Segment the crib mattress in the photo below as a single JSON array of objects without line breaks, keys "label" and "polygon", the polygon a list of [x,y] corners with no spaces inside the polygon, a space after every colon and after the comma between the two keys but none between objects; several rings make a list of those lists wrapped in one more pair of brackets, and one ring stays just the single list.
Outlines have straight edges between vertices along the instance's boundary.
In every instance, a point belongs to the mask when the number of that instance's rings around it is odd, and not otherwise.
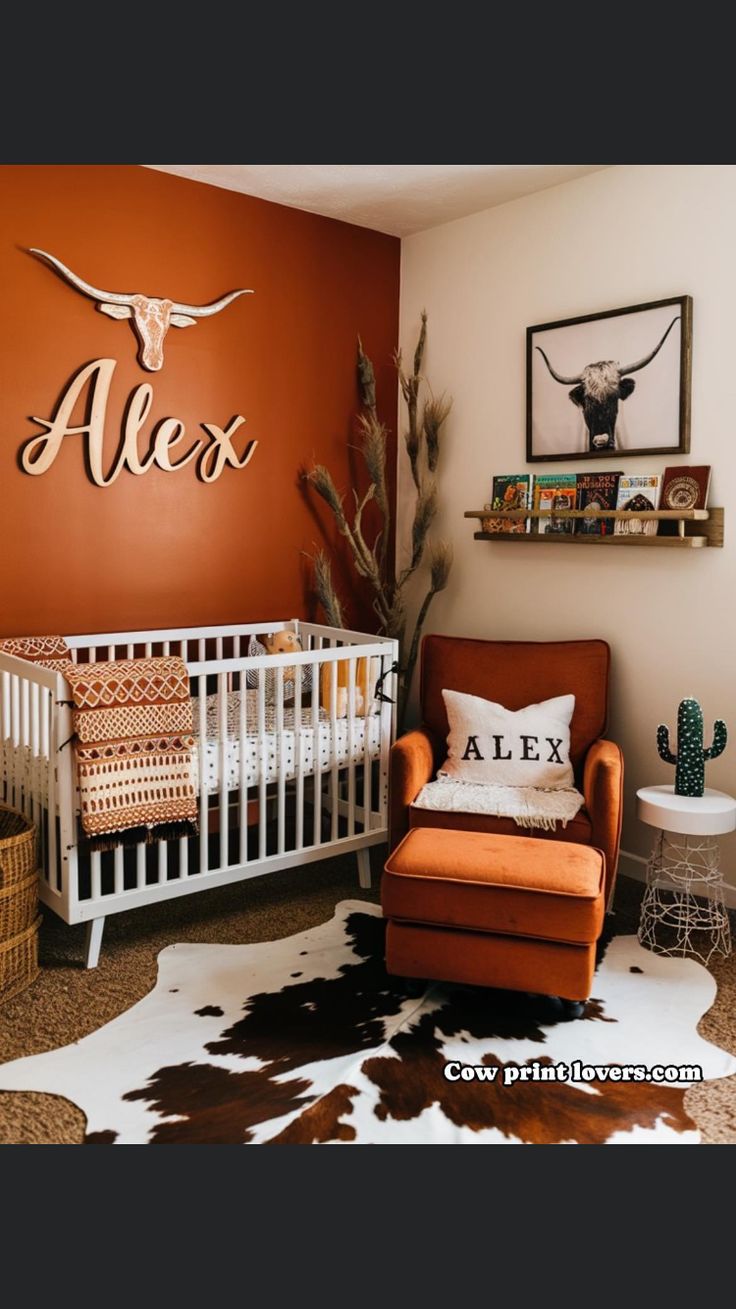
[{"label": "crib mattress", "polygon": [[[301,758],[301,772],[305,776],[328,770],[334,759],[341,767],[351,762],[362,763],[365,757],[372,759],[380,757],[380,717],[377,713],[353,719],[352,730],[347,719],[336,719],[334,731],[328,715],[320,707],[318,723],[314,726],[311,707],[303,706],[299,725],[292,705],[283,709],[283,733],[277,730],[275,706],[266,704],[265,709],[264,733],[258,734],[257,692],[246,691],[245,784],[249,787],[276,781],[281,776],[288,781],[297,776],[297,761]],[[225,785],[228,790],[239,789],[241,777],[240,691],[228,694],[227,735],[222,745],[218,739],[218,696],[207,696],[206,721],[206,744],[202,751],[199,735],[199,705],[195,698],[195,744],[193,760],[198,789],[202,762],[206,791],[212,794],[220,789],[221,764],[224,755]]]},{"label": "crib mattress", "polygon": [[[375,712],[365,717],[356,717],[351,725],[347,719],[338,719],[333,727],[328,715],[320,707],[318,724],[313,723],[311,706],[303,706],[299,725],[292,705],[283,709],[283,732],[278,732],[275,706],[265,705],[264,732],[258,733],[257,691],[246,691],[246,717],[244,782],[247,787],[258,786],[263,778],[267,785],[282,776],[287,780],[295,779],[299,758],[303,777],[329,770],[334,759],[341,768],[352,761],[357,764],[380,756],[380,715]],[[203,749],[199,735],[199,702],[193,699],[195,732],[193,760],[197,791],[200,787],[200,768],[204,767],[204,784],[208,795],[219,792],[222,765],[226,790],[237,790],[241,783],[240,691],[228,694],[226,735],[221,744],[218,738],[219,705],[216,694],[206,698],[206,741]],[[47,799],[47,760],[33,757],[30,747],[14,744],[5,738],[0,749],[0,779],[6,783],[19,782],[26,794],[33,795],[44,806]]]}]

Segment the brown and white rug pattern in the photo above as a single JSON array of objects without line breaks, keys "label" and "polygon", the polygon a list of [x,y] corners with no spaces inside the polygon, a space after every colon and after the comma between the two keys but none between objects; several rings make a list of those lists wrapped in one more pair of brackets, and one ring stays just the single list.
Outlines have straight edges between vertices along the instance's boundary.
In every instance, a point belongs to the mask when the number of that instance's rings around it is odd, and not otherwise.
[{"label": "brown and white rug pattern", "polygon": [[74,1045],[0,1066],[0,1090],[33,1090],[65,1096],[86,1113],[89,1144],[270,1143],[698,1143],[698,1130],[683,1108],[686,1086],[645,1083],[470,1082],[446,1080],[442,1071],[447,1060],[488,1067],[577,1060],[590,1064],[698,1064],[708,1080],[736,1072],[736,1060],[697,1035],[696,1024],[715,999],[715,982],[700,964],[651,955],[631,936],[615,937],[605,949],[583,1020],[556,1024],[541,998],[505,992],[408,982],[387,976],[383,963],[384,922],[376,905],[346,900],[330,922],[290,938],[253,945],[173,945],[160,952],[158,981],[152,992],[123,1015]]}]

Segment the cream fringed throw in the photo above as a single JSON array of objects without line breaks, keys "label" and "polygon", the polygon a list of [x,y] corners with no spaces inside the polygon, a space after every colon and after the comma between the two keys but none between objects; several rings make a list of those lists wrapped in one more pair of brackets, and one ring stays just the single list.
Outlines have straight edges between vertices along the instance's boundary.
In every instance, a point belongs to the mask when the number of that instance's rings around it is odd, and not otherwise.
[{"label": "cream fringed throw", "polygon": [[95,849],[115,845],[115,834],[124,833],[126,844],[144,840],[151,841],[196,833],[197,806],[192,764],[193,716],[187,669],[182,659],[174,656],[76,664],[63,671],[71,688],[82,827]]},{"label": "cream fringed throw", "polygon": [[460,782],[441,776],[437,781],[426,784],[414,802],[414,806],[422,809],[486,814],[511,818],[520,828],[554,830],[559,822],[563,827],[574,818],[584,803],[584,797],[574,788],[546,790],[532,787],[513,787],[491,784],[479,784]]}]

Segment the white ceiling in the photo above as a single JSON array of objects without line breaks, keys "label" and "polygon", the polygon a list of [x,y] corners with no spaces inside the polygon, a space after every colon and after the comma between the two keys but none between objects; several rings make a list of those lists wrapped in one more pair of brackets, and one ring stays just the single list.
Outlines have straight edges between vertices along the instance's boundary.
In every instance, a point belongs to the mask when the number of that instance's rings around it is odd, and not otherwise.
[{"label": "white ceiling", "polygon": [[189,165],[145,165],[166,172],[367,227],[400,237],[456,219],[595,171],[607,165],[546,165],[452,164],[358,165],[354,164],[288,165],[193,164]]}]

